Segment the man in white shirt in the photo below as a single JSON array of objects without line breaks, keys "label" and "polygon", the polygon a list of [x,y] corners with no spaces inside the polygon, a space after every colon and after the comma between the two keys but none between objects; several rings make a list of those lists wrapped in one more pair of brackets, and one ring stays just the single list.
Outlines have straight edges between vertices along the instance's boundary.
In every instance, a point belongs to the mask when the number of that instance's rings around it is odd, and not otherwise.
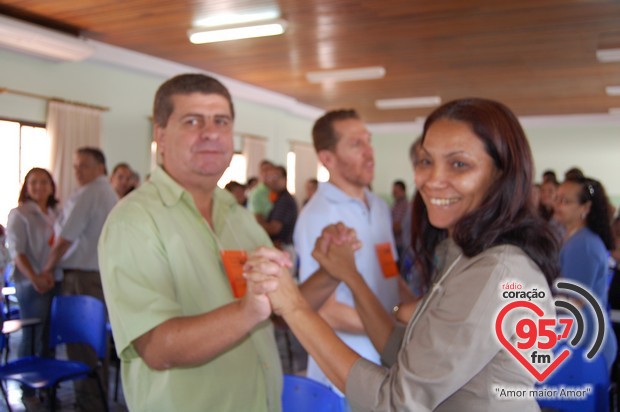
[{"label": "man in white shirt", "polygon": [[[104,301],[103,292],[97,256],[97,244],[105,220],[118,199],[106,176],[105,158],[100,149],[88,147],[84,147],[77,150],[74,156],[74,173],[79,186],[71,196],[64,207],[55,229],[55,241],[49,256],[43,268],[43,272],[52,271],[57,265],[63,269],[64,277],[61,291],[65,295],[90,295]],[[88,379],[75,381],[76,400],[79,411],[97,411],[103,409],[95,379]],[[78,360],[94,366],[97,362],[96,353],[90,348],[83,345],[72,344],[67,346],[68,357],[73,360]],[[103,367],[102,382],[107,382],[107,362]]]},{"label": "man in white shirt", "polygon": [[[325,226],[339,221],[355,230],[363,248],[356,252],[356,264],[367,283],[385,307],[390,311],[398,302],[398,272],[395,261],[397,259],[389,207],[384,201],[367,189],[374,176],[374,153],[371,143],[371,134],[354,110],[340,110],[329,112],[316,121],[312,131],[314,146],[320,160],[330,173],[329,182],[321,183],[317,191],[302,210],[295,227],[293,241],[300,261],[299,276],[302,283],[320,267],[311,255],[316,240]],[[365,331],[354,305],[352,294],[345,284],[340,284],[334,293],[321,308],[319,312],[334,329],[340,338],[362,356],[379,364],[380,359]],[[308,364],[308,376],[333,387],[311,357]]]}]

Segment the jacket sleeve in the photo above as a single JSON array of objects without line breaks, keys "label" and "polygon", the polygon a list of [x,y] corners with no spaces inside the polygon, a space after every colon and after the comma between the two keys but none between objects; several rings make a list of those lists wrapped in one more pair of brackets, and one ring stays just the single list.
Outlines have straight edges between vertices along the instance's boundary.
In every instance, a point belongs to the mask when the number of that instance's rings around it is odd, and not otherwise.
[{"label": "jacket sleeve", "polygon": [[[462,387],[485,367],[502,348],[495,335],[494,323],[499,308],[502,303],[499,285],[507,274],[503,266],[489,258],[488,262],[480,261],[451,276],[444,285],[439,287],[410,333],[405,334],[411,338],[398,353],[396,362],[389,369],[358,359],[350,372],[346,387],[346,395],[355,411],[421,411],[432,410]],[[389,359],[389,354],[383,353],[383,360]]]}]

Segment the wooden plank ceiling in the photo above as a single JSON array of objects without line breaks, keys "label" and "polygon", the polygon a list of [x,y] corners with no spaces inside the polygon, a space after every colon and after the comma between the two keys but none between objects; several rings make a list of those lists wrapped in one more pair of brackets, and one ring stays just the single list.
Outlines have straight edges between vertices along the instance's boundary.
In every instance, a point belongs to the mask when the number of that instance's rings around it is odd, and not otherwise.
[{"label": "wooden plank ceiling", "polygon": [[[596,58],[596,48],[608,38],[620,38],[620,0],[523,0],[519,1],[487,0],[281,0],[276,3],[289,26],[282,36],[199,45],[189,43],[186,33],[196,20],[221,11],[244,11],[274,4],[274,0],[39,0],[2,0],[0,4],[0,13],[67,30],[73,30],[95,40],[197,67],[291,96],[302,102],[321,108],[356,107],[369,123],[411,121],[427,115],[431,109],[377,110],[375,99],[439,95],[443,101],[466,96],[479,96],[501,100],[521,116],[607,113],[610,108],[620,107],[620,97],[606,96],[605,86],[620,86],[620,63],[599,63]],[[384,66],[387,72],[384,79],[318,85],[307,83],[305,72],[326,69],[346,69],[365,66]]]}]

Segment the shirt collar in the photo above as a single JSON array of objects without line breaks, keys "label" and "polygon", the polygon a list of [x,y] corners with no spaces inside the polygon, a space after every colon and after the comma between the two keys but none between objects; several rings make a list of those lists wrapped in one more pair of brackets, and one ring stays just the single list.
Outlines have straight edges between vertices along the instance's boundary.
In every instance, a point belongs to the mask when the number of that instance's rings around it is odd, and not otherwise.
[{"label": "shirt collar", "polygon": [[161,166],[157,166],[151,175],[150,181],[155,185],[161,197],[163,203],[167,206],[172,206],[178,202],[186,191],[183,187],[176,182],[170,175],[165,172]]},{"label": "shirt collar", "polygon": [[43,213],[36,202],[32,200],[27,200],[20,205],[20,207],[24,213],[33,214],[37,215],[48,221],[53,224],[53,220],[55,216],[55,210],[52,206],[47,208],[47,213]]},{"label": "shirt collar", "polygon": [[33,200],[27,200],[21,204],[22,209],[26,212],[31,213],[42,215],[43,215],[43,213],[40,209],[37,203]]},{"label": "shirt collar", "polygon": [[[158,166],[151,175],[150,181],[155,185],[165,206],[172,206],[179,202],[185,193],[190,199],[191,196],[187,190],[178,183],[160,166]],[[237,204],[233,196],[228,191],[217,188],[213,192],[214,206],[217,208],[229,208]],[[214,209],[214,217],[218,211]]]},{"label": "shirt collar", "polygon": [[[359,199],[352,197],[333,184],[329,182],[319,183],[318,191],[322,192],[322,193],[326,198],[335,203],[342,203],[353,202],[364,203]],[[365,188],[364,191],[364,197],[370,206],[371,200],[370,191]]]},{"label": "shirt collar", "polygon": [[451,238],[447,237],[438,244],[435,250],[435,262],[436,270],[437,274],[441,274],[447,267],[450,264],[461,254],[462,254],[462,250],[458,244]]}]

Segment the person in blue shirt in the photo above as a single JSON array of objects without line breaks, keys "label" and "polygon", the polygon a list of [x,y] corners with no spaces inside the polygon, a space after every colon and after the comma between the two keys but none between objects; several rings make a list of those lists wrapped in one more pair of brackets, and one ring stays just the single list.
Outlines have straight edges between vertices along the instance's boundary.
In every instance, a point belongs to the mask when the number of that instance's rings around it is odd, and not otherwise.
[{"label": "person in blue shirt", "polygon": [[[382,199],[367,188],[374,178],[375,160],[371,134],[365,123],[354,109],[343,109],[327,112],[315,122],[312,132],[314,147],[321,162],[329,172],[329,181],[320,183],[317,191],[301,211],[294,228],[293,241],[299,261],[299,280],[304,282],[321,266],[311,253],[324,227],[340,221],[355,230],[362,244],[361,250],[354,258],[365,280],[386,310],[392,310],[400,301],[396,250],[389,207]],[[351,290],[343,283],[338,286],[335,291],[320,309],[320,313],[341,339],[364,358],[376,363],[380,363],[380,356],[365,331],[359,314],[356,310]],[[312,357],[308,359],[307,376],[329,386],[334,387]],[[382,265],[378,251],[382,251],[388,263]],[[383,267],[392,267],[393,272],[389,272]]]},{"label": "person in blue shirt", "polygon": [[[561,276],[569,280],[577,281],[587,288],[597,299],[602,309],[606,310],[608,306],[608,289],[611,279],[611,272],[609,264],[610,251],[614,250],[614,240],[611,229],[607,197],[603,186],[596,180],[583,177],[574,177],[563,182],[558,189],[555,207],[555,219],[566,229],[560,255]],[[617,354],[617,342],[611,325],[607,319],[606,332],[601,351],[610,369]],[[588,332],[585,342],[590,342],[594,340],[597,329],[593,327],[585,327]],[[595,320],[589,311],[585,311],[586,315],[586,326],[592,326]]]}]

